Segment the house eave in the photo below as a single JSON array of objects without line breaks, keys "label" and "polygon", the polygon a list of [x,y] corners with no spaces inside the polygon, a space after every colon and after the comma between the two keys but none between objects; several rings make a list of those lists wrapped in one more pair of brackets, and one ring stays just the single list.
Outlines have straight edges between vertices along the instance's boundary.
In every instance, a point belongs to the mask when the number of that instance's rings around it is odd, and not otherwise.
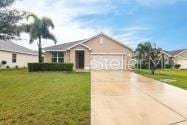
[{"label": "house eave", "polygon": [[28,53],[21,52],[17,51],[8,50],[4,49],[0,49],[0,51],[12,52],[13,53],[18,53],[27,55],[38,56],[38,54]]},{"label": "house eave", "polygon": [[43,51],[50,52],[55,52],[56,51],[65,52],[67,50],[45,50]]}]

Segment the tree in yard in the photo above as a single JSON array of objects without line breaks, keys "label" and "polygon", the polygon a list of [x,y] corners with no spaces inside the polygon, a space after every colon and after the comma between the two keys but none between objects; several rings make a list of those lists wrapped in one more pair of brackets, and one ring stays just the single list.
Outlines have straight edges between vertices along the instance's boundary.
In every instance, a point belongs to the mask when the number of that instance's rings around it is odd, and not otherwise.
[{"label": "tree in yard", "polygon": [[22,20],[25,14],[25,12],[21,12],[15,9],[10,9],[10,6],[13,4],[14,0],[0,0],[0,39],[6,40],[7,39],[12,39],[19,35],[20,31],[19,29],[20,29],[18,24],[20,20]]},{"label": "tree in yard", "polygon": [[163,57],[162,53],[161,55],[161,50],[160,48],[156,48],[156,45],[153,45],[149,42],[144,42],[146,43],[142,43],[138,44],[138,46],[136,50],[137,56],[137,58],[140,60],[144,60],[140,62],[144,64],[145,65],[146,63],[148,67],[148,64],[151,71],[152,76],[153,75],[155,74],[155,70],[157,69],[160,62]]},{"label": "tree in yard", "polygon": [[43,62],[42,61],[42,46],[41,41],[42,37],[44,39],[49,39],[54,41],[56,45],[56,43],[57,41],[54,35],[51,33],[49,28],[50,28],[54,29],[55,25],[54,27],[53,21],[50,18],[44,17],[40,19],[40,18],[33,14],[29,14],[27,17],[27,19],[28,21],[31,16],[34,19],[32,23],[28,24],[25,24],[23,29],[23,31],[29,33],[30,37],[30,44],[31,44],[35,41],[33,40],[38,40],[38,49],[39,63]]},{"label": "tree in yard", "polygon": [[157,67],[161,60],[163,56],[161,52],[161,49],[159,48],[153,47],[149,53],[148,55],[149,59],[150,62],[149,62],[151,73],[153,76],[155,74],[155,70],[159,67]]}]

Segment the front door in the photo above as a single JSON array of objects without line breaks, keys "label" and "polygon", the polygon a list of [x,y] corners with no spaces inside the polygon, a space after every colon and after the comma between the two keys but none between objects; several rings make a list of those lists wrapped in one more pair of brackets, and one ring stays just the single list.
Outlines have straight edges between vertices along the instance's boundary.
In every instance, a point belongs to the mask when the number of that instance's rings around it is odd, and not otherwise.
[{"label": "front door", "polygon": [[76,59],[76,69],[84,69],[84,51],[75,51]]}]

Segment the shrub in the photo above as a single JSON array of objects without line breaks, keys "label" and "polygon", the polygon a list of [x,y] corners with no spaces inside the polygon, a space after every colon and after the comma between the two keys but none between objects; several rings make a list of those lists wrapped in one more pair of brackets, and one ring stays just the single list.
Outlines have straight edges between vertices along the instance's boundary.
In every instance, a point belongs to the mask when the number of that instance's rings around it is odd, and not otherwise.
[{"label": "shrub", "polygon": [[6,65],[8,63],[5,61],[0,62],[3,64],[1,65]]},{"label": "shrub", "polygon": [[176,69],[178,69],[182,66],[180,64],[176,64],[174,65]]},{"label": "shrub", "polygon": [[5,67],[8,69],[11,67],[7,66]]},{"label": "shrub", "polygon": [[165,64],[165,68],[168,69],[169,69],[173,66],[170,64]]},{"label": "shrub", "polygon": [[146,64],[135,64],[135,67],[138,69],[148,69],[150,67]]},{"label": "shrub", "polygon": [[15,68],[18,69],[18,66],[16,64]]},{"label": "shrub", "polygon": [[73,69],[73,64],[71,63],[28,63],[28,68],[29,72],[42,71],[72,71]]}]

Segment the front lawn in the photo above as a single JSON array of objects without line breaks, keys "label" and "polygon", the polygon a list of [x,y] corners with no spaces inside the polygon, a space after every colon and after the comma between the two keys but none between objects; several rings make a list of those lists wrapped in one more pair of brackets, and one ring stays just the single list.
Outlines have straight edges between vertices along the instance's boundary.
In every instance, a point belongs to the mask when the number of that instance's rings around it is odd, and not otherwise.
[{"label": "front lawn", "polygon": [[187,89],[187,70],[156,70],[156,74],[154,76],[150,74],[150,71],[148,70],[139,70],[135,71],[135,72],[148,77],[161,81],[165,82],[171,85],[172,85],[185,89]]},{"label": "front lawn", "polygon": [[0,125],[90,125],[90,73],[74,73],[52,72],[42,72],[30,73],[25,70],[0,70]]}]

